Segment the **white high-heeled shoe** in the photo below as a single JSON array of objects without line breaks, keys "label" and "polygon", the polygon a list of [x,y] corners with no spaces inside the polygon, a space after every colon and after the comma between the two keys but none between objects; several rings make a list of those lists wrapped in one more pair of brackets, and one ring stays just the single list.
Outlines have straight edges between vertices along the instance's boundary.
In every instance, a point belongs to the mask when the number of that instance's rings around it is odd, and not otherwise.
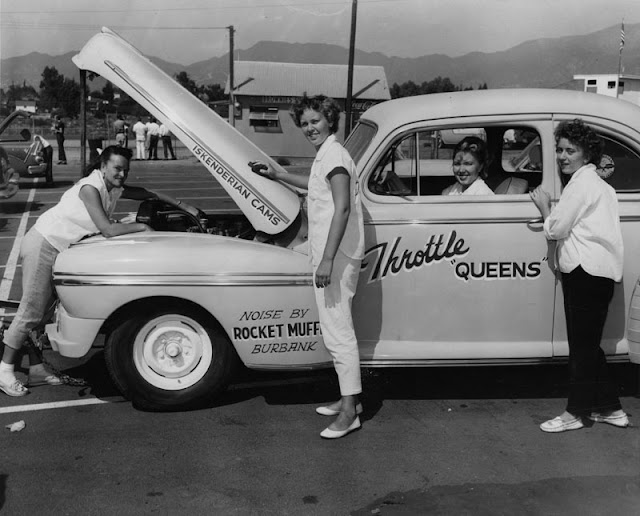
[{"label": "white high-heeled shoe", "polygon": [[353,422],[347,429],[343,430],[333,430],[328,427],[320,433],[320,437],[327,439],[335,439],[340,438],[362,427],[358,415],[355,419]]}]

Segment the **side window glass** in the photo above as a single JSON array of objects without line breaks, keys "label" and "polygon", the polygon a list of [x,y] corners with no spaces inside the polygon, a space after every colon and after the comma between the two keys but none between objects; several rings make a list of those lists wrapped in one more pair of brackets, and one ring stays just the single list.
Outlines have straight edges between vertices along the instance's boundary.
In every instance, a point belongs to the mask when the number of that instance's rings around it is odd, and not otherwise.
[{"label": "side window glass", "polygon": [[370,191],[378,195],[406,196],[417,195],[417,183],[416,134],[414,133],[393,144],[380,161],[368,181],[368,187]]},{"label": "side window glass", "polygon": [[[472,137],[485,141],[490,157],[489,164],[485,167],[486,177],[481,174],[486,185],[497,195],[527,194],[542,182],[542,147],[538,132],[532,128],[507,126],[464,127],[442,128],[414,132],[395,142],[380,161],[368,181],[368,190],[379,195],[412,196],[438,196],[460,181],[460,186],[455,189],[459,194],[466,178],[456,179],[453,172],[453,150],[464,138]],[[478,187],[475,191],[477,195],[485,195],[486,188]]]},{"label": "side window glass", "polygon": [[442,129],[418,133],[422,151],[420,158],[420,195],[434,196],[442,194],[443,190],[455,182],[452,164],[454,147],[463,139],[468,136],[477,136],[484,140],[486,138],[485,131],[481,128],[456,128],[454,129]]},{"label": "side window glass", "polygon": [[640,155],[625,145],[610,138],[611,137],[601,135],[605,143],[603,155],[597,170],[598,174],[619,193],[629,193],[640,192]]},{"label": "side window glass", "polygon": [[543,161],[541,140],[537,130],[525,127],[505,127],[501,129],[502,135],[499,155],[500,159],[494,161],[491,167],[490,178],[486,181],[496,195],[526,194],[542,183]]}]

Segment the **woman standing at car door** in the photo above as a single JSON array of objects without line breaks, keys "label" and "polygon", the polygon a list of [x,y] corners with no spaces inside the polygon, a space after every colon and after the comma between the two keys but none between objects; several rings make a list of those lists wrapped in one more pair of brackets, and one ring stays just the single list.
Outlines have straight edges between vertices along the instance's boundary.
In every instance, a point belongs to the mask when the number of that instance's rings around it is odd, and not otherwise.
[{"label": "woman standing at car door", "polygon": [[[22,298],[15,317],[4,335],[4,350],[0,364],[0,390],[11,396],[23,396],[29,391],[14,375],[15,364],[21,356],[21,349],[30,332],[40,324],[51,304],[52,296],[52,270],[57,255],[74,243],[89,235],[100,233],[107,237],[152,230],[147,225],[139,223],[120,223],[110,220],[119,197],[137,200],[156,198],[177,206],[198,217],[198,210],[162,194],[151,192],[143,188],[126,186],[125,182],[128,174],[131,151],[123,147],[109,146],[101,153],[99,169],[79,181],[62,196],[59,203],[43,214],[25,236],[21,245],[22,271]],[[45,369],[39,356],[30,348],[29,356],[30,362],[28,382],[30,386],[43,384],[58,385],[62,383],[61,379]]]},{"label": "woman standing at car door", "polygon": [[360,265],[364,252],[363,220],[356,169],[352,159],[336,138],[341,110],[336,101],[321,95],[310,98],[305,94],[292,108],[291,112],[294,122],[316,149],[317,153],[308,177],[282,173],[260,164],[252,163],[253,169],[261,174],[308,190],[308,208],[310,255],[314,273],[314,289],[324,343],[332,357],[340,385],[341,399],[328,406],[315,409],[321,415],[337,416],[336,420],[320,434],[324,438],[333,439],[341,437],[361,427],[359,416],[363,409],[357,397],[362,392],[360,372],[359,351],[351,313],[351,303],[357,287]]},{"label": "woman standing at car door", "polygon": [[556,265],[561,272],[569,348],[569,395],[565,413],[540,425],[541,430],[548,432],[560,432],[583,428],[583,417],[621,427],[629,426],[628,416],[623,412],[614,384],[608,376],[606,359],[600,343],[609,305],[613,295],[614,283],[621,281],[623,268],[623,245],[617,201],[615,190],[597,175],[596,167],[600,160],[604,144],[598,135],[580,119],[560,123],[555,132],[557,161],[561,172],[569,179],[556,206],[551,210],[550,195],[539,187],[530,195],[544,218],[544,232],[548,240],[557,240]]}]

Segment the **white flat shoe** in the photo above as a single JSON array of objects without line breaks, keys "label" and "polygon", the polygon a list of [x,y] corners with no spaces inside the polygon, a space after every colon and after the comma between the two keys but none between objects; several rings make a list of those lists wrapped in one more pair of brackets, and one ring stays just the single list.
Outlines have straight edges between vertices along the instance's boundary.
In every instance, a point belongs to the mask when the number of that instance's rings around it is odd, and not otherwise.
[{"label": "white flat shoe", "polygon": [[592,421],[602,423],[606,423],[617,427],[624,428],[629,426],[629,420],[627,414],[625,413],[616,416],[610,415],[603,415],[599,413],[593,412],[589,417]]},{"label": "white flat shoe", "polygon": [[356,417],[352,424],[345,430],[337,431],[339,430],[332,430],[328,427],[320,433],[320,437],[327,439],[335,439],[340,438],[360,428],[361,424],[359,419],[356,415]]},{"label": "white flat shoe", "polygon": [[541,424],[540,429],[545,432],[552,433],[557,433],[572,430],[582,429],[584,425],[580,417],[567,421],[563,421],[561,417],[559,416]]},{"label": "white flat shoe", "polygon": [[[315,409],[316,413],[320,415],[327,416],[335,416],[341,413],[340,411],[331,408],[327,406],[320,406]],[[356,414],[359,415],[363,412],[363,408],[361,403],[356,404]]]}]

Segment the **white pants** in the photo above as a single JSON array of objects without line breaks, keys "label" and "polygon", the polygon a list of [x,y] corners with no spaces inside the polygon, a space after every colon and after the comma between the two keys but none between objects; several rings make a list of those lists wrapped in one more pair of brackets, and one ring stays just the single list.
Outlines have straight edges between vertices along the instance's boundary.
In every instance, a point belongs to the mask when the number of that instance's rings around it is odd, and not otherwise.
[{"label": "white pants", "polygon": [[319,320],[325,345],[332,358],[339,382],[341,396],[355,395],[362,392],[358,344],[355,334],[351,310],[352,301],[357,287],[361,261],[352,259],[338,251],[334,259],[330,285],[325,288],[316,288],[314,271],[314,289],[319,315]]},{"label": "white pants", "polygon": [[136,143],[137,159],[142,160],[146,159],[145,144],[145,140],[136,140]]}]

